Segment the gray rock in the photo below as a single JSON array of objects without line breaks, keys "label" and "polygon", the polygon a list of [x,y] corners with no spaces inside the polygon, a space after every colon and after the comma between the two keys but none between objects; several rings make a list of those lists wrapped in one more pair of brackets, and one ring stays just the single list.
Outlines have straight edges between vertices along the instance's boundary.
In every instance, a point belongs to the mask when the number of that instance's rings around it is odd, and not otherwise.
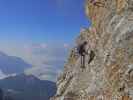
[{"label": "gray rock", "polygon": [[[95,21],[96,25],[97,26],[92,26],[88,29],[83,29],[78,37],[76,41],[76,45],[78,46],[80,44],[84,41],[88,41],[88,43],[87,47],[95,53],[95,56],[93,60],[88,64],[88,60],[90,59],[90,54],[86,55],[85,65],[85,69],[82,70],[81,65],[80,56],[74,57],[76,56],[73,56],[73,58],[68,60],[67,64],[65,66],[62,76],[66,76],[64,77],[60,77],[60,78],[57,83],[59,83],[58,86],[57,95],[59,95],[52,99],[55,100],[92,100],[93,96],[95,96],[96,100],[109,100],[109,98],[112,100],[116,100],[120,99],[123,96],[127,96],[127,98],[129,97],[133,99],[133,66],[132,68],[133,62],[133,20],[130,19],[133,18],[133,0],[126,0],[125,7],[126,8],[121,10],[121,3],[116,5],[116,1],[118,0],[110,0],[104,1],[105,5],[107,5],[103,8],[99,8],[91,6],[90,5],[89,0],[86,3],[86,12],[87,16],[91,16],[92,21]],[[97,20],[93,20],[94,12],[97,16]],[[74,53],[71,53],[72,55],[77,55],[75,51]],[[64,99],[69,97],[69,96],[72,98],[70,99]],[[121,12],[117,12],[120,8]],[[67,94],[70,94],[70,93],[75,95],[69,95]],[[104,17],[103,14],[107,14]],[[90,8],[92,7],[93,9]]]}]

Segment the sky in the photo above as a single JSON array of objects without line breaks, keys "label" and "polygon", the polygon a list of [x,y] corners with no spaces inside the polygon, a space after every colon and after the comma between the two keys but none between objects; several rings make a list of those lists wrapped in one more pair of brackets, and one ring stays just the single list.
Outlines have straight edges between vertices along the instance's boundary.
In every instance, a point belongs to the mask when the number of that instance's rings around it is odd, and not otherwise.
[{"label": "sky", "polygon": [[29,63],[33,64],[34,67],[38,67],[50,65],[50,70],[55,69],[57,69],[57,72],[63,69],[63,65],[68,55],[68,52],[74,42],[74,40],[79,33],[81,28],[84,27],[88,27],[90,24],[89,20],[86,17],[84,11],[84,1],[86,0],[0,0],[0,51],[2,51],[10,55],[21,57]]}]

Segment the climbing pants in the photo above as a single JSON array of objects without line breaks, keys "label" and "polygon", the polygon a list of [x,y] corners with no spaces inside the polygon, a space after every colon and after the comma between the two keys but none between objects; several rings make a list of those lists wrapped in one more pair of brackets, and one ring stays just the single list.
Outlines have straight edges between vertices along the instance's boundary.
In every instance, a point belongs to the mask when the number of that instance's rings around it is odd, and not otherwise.
[{"label": "climbing pants", "polygon": [[85,55],[81,55],[81,68],[85,68]]}]

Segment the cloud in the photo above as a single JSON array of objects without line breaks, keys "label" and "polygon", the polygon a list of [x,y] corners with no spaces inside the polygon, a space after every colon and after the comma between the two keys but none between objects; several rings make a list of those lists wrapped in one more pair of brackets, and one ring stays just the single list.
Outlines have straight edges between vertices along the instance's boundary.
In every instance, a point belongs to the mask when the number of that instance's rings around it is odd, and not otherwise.
[{"label": "cloud", "polygon": [[[36,75],[37,76],[41,79],[50,80],[55,81],[59,72],[61,72],[62,69],[63,71],[64,63],[66,62],[70,47],[71,47],[71,45],[67,43],[56,43],[52,44],[46,43],[30,43],[18,45],[16,44],[9,45],[9,42],[8,44],[4,44],[4,47],[1,47],[1,51],[5,52],[7,54],[12,56],[16,56],[20,57],[26,61],[27,62],[33,65],[33,67],[32,69],[28,69],[27,73]],[[0,75],[3,76],[3,74]]]},{"label": "cloud", "polygon": [[0,70],[0,79],[3,79],[7,77],[8,76],[1,71],[3,70]]},{"label": "cloud", "polygon": [[53,67],[51,66],[45,66],[47,65],[39,67],[34,67],[25,71],[25,74],[29,75],[33,75],[37,77],[42,80],[45,80],[56,81],[58,73],[58,69],[51,68]]},{"label": "cloud", "polygon": [[16,76],[17,74],[16,73],[12,74],[7,74],[3,73],[1,69],[0,70],[0,80],[11,76]]},{"label": "cloud", "polygon": [[43,49],[47,48],[47,44],[45,43],[41,43],[43,44],[37,44],[25,45],[24,48],[26,51],[31,52],[33,51],[31,50],[38,49]]},{"label": "cloud", "polygon": [[69,48],[69,44],[65,43],[64,44],[64,48]]},{"label": "cloud", "polygon": [[36,66],[32,68],[27,70],[26,73],[27,74],[32,74],[40,78],[40,79],[56,81],[57,76],[62,69],[63,69],[64,65],[65,61],[66,63],[68,52],[70,47],[69,44],[66,43],[62,44],[48,44],[42,43],[44,44],[34,44],[26,46],[27,48],[28,46],[28,49],[32,55],[33,64]]},{"label": "cloud", "polygon": [[34,49],[43,49],[47,48],[47,44],[46,43],[43,43],[39,44],[31,44],[31,48]]}]

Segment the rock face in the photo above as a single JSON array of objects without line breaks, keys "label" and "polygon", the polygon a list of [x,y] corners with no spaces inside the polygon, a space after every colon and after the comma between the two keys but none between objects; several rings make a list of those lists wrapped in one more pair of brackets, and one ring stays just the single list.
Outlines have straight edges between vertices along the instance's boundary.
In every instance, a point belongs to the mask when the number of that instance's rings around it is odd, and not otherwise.
[{"label": "rock face", "polygon": [[[81,69],[81,59],[80,55],[76,52],[75,48],[72,49],[67,63],[65,64],[63,73],[62,73],[58,79],[57,83],[58,89],[55,97],[51,98],[54,100],[132,100],[133,98],[133,0],[96,0],[96,4],[95,4],[90,0],[86,0],[85,10],[86,14],[92,21],[92,26],[86,29],[82,29],[80,34],[77,38],[76,43],[77,46],[85,41],[89,42],[88,43],[87,47],[89,48],[89,51],[93,51],[95,55],[90,63],[88,63],[88,62],[91,57],[89,52],[88,56],[86,53],[85,65],[85,69]],[[122,99],[122,96],[126,96],[124,97]]]}]

